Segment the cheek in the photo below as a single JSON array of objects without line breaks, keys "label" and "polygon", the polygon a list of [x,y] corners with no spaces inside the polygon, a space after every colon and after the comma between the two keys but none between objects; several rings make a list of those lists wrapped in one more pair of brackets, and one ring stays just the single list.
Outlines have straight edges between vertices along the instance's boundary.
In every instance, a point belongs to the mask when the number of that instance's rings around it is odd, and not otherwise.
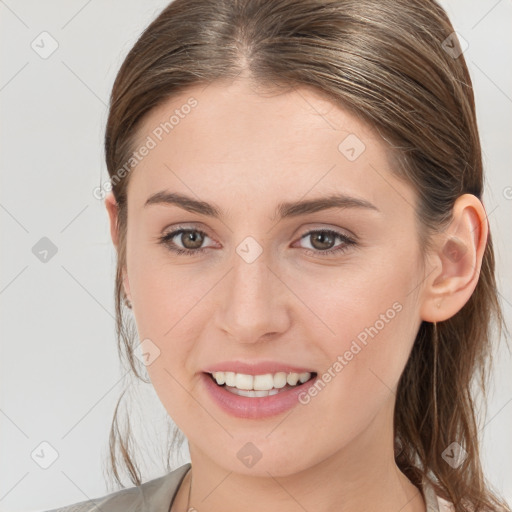
[{"label": "cheek", "polygon": [[[133,307],[133,313],[142,350],[145,343],[157,355],[146,368],[158,394],[163,393],[168,397],[163,403],[169,403],[168,396],[180,392],[178,382],[183,382],[182,375],[189,345],[184,337],[184,329],[190,329],[195,324],[188,321],[194,314],[194,310],[204,293],[201,289],[206,285],[204,281],[192,279],[178,265],[172,265],[154,250],[145,249],[140,245],[133,243],[127,258],[127,264]],[[193,332],[186,335],[193,336]]]},{"label": "cheek", "polygon": [[193,270],[193,265],[172,263],[170,257],[166,256],[165,248],[144,248],[141,243],[141,248],[132,250],[128,259],[128,274],[130,278],[130,289],[134,300],[133,304],[141,337],[165,337],[172,338],[174,332],[181,327],[189,314],[193,315],[194,309],[214,283],[213,276],[211,279],[206,271],[201,272],[198,266]]},{"label": "cheek", "polygon": [[[349,388],[362,397],[377,388],[394,388],[405,365],[420,324],[418,305],[413,291],[418,281],[418,270],[412,265],[396,265],[396,255],[389,251],[387,259],[374,260],[372,264],[354,266],[349,269],[340,267],[337,277],[332,270],[326,278],[317,275],[315,279],[297,280],[297,294],[308,299],[307,304],[317,315],[312,317],[310,336],[321,346],[329,361],[325,369],[330,375],[344,375],[342,389]],[[415,261],[411,250],[409,261]]]}]

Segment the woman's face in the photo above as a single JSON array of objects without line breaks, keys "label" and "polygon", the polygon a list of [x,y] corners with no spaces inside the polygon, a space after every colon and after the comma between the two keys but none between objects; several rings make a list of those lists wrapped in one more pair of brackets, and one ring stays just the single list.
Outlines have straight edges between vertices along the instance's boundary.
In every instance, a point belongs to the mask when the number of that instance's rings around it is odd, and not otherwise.
[{"label": "woman's face", "polygon": [[[421,321],[420,300],[424,274],[414,210],[416,199],[412,188],[394,177],[386,156],[386,143],[357,118],[305,87],[285,94],[259,95],[243,80],[230,84],[218,82],[190,89],[150,113],[138,133],[139,164],[131,173],[128,191],[127,270],[125,285],[131,301],[148,373],[166,410],[188,438],[191,453],[201,454],[227,470],[256,475],[288,475],[307,468],[337,454],[350,453],[351,447],[391,446],[393,410],[397,385]],[[309,371],[313,379],[299,385],[281,387],[287,378],[292,383]],[[236,388],[260,388],[259,396],[240,396]],[[230,391],[211,380],[215,370],[219,379],[234,385]]]}]

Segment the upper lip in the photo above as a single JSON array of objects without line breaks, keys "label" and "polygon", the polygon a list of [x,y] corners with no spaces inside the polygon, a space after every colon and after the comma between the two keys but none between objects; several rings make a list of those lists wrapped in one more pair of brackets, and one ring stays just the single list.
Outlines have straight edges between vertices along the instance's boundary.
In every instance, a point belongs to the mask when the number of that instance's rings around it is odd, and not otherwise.
[{"label": "upper lip", "polygon": [[234,360],[216,363],[208,366],[203,369],[204,372],[211,373],[219,371],[239,373],[250,375],[274,374],[280,372],[291,373],[306,373],[304,372],[315,373],[309,368],[273,361],[246,362]]}]

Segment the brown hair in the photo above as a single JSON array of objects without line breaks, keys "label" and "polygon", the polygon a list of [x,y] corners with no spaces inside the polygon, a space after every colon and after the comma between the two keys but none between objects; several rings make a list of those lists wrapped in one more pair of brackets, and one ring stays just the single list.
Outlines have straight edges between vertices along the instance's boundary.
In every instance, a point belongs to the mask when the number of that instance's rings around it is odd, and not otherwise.
[{"label": "brown hair", "polygon": [[[128,175],[120,177],[119,169],[131,158],[140,123],[148,112],[192,85],[233,78],[244,72],[257,84],[290,89],[302,86],[312,87],[375,128],[389,145],[399,175],[413,186],[420,198],[416,213],[422,227],[421,242],[428,245],[429,234],[443,230],[449,224],[455,199],[466,192],[482,198],[483,188],[482,160],[471,79],[452,26],[444,10],[434,0],[175,0],[146,28],[122,64],[112,90],[105,139],[106,162],[119,212],[119,242],[115,293],[118,346],[136,377],[142,379],[132,352],[138,342],[123,303],[122,270],[125,265]],[[497,296],[492,240],[489,236],[476,289],[464,307],[454,316],[436,326],[423,321],[398,386],[395,411],[396,464],[419,487],[422,477],[429,479],[438,494],[453,503],[456,511],[511,510],[491,489],[483,476],[478,445],[478,430],[471,385],[475,377],[484,393],[492,361],[491,341],[495,333],[498,337],[504,324]],[[120,485],[115,449],[119,449],[133,484],[139,485],[142,479],[129,450],[130,425],[124,438],[117,426],[117,406],[111,431],[110,448],[112,470]],[[467,459],[455,469],[442,458],[443,451],[455,441],[467,452]]]}]

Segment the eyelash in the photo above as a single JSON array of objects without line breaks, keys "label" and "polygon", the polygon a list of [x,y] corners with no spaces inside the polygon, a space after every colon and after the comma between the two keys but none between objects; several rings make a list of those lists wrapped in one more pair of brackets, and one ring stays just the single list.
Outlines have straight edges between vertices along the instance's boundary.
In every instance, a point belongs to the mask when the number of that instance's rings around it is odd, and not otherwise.
[{"label": "eyelash", "polygon": [[[316,233],[322,233],[331,235],[340,239],[344,242],[340,247],[323,251],[320,250],[304,249],[307,254],[311,254],[317,256],[340,254],[347,250],[349,246],[356,245],[356,241],[353,239],[339,232],[327,229],[318,229],[306,232],[299,238],[302,239]],[[164,245],[173,252],[178,255],[193,256],[204,252],[209,248],[205,247],[193,250],[189,249],[183,249],[176,246],[172,240],[175,236],[185,233],[198,233],[204,236],[208,236],[206,232],[196,229],[184,228],[180,228],[165,235],[159,238],[159,243]]]}]

